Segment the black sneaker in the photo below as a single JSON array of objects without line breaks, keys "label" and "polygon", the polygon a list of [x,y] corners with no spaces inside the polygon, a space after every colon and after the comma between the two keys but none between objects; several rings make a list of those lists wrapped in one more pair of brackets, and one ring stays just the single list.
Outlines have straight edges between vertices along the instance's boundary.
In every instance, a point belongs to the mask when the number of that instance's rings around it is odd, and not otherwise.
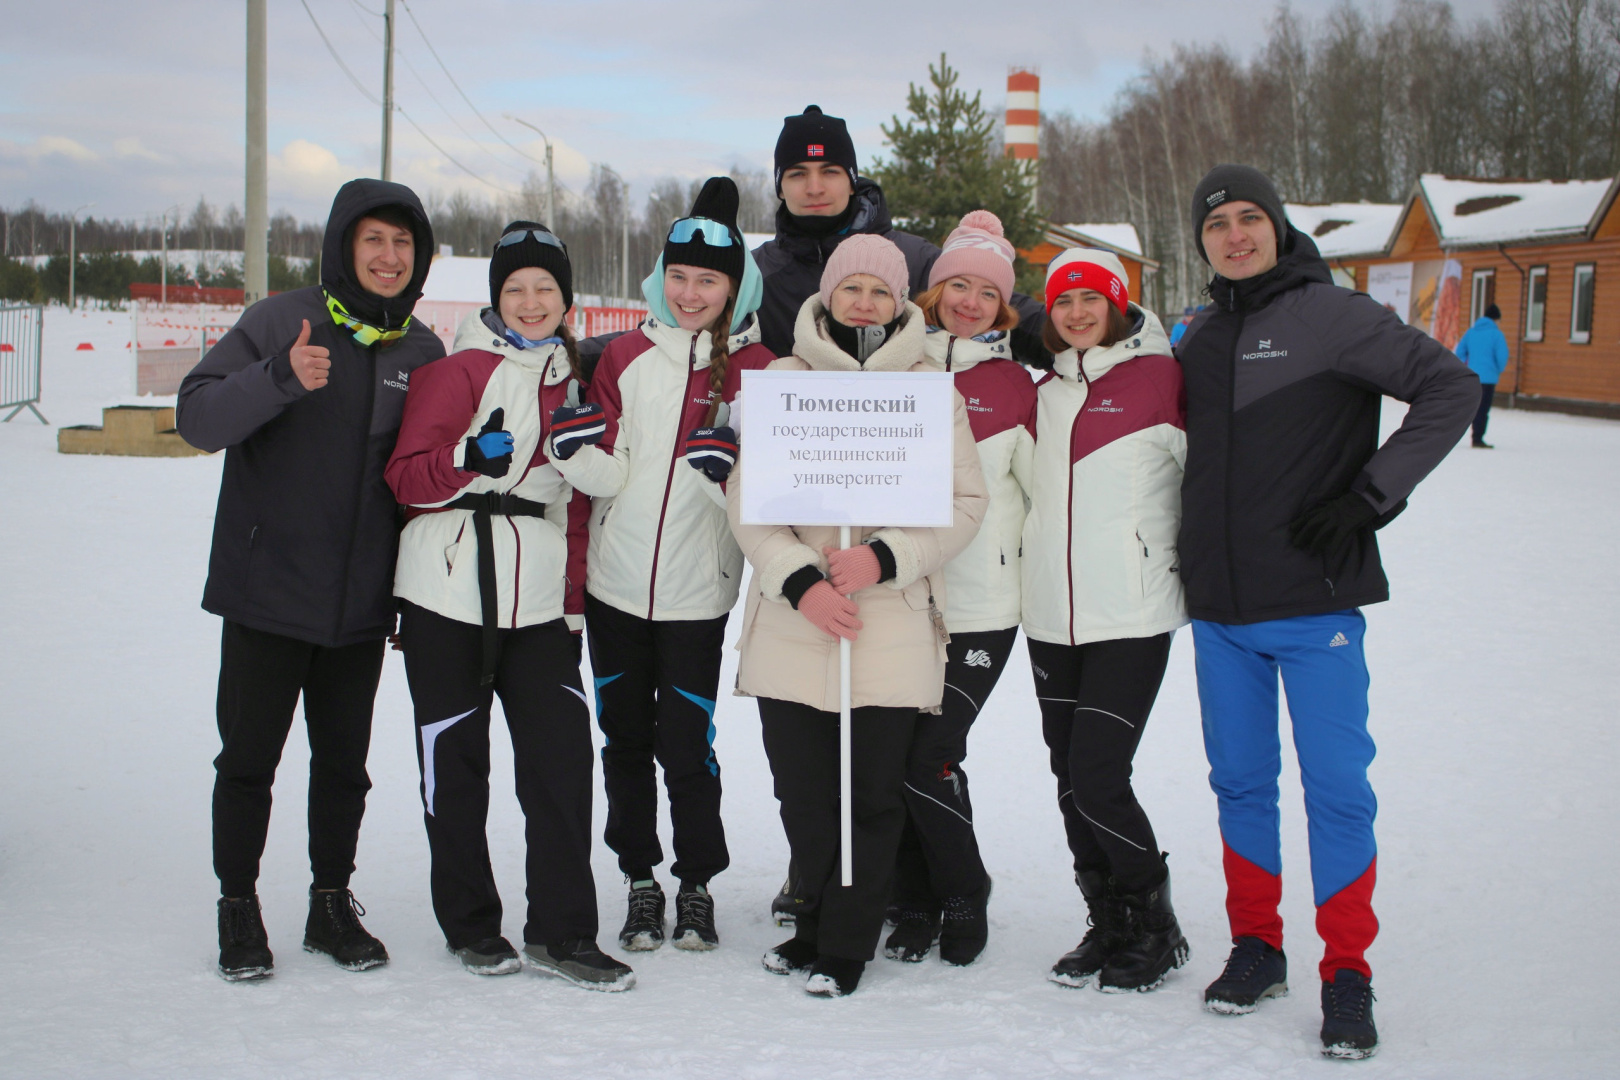
[{"label": "black sneaker", "polygon": [[627,917],[619,936],[619,942],[622,948],[632,951],[654,951],[664,943],[666,898],[656,880],[638,887],[633,885],[629,893]]},{"label": "black sneaker", "polygon": [[765,953],[762,959],[762,965],[773,974],[785,975],[799,971],[807,971],[814,965],[818,957],[817,945],[796,937],[787,940]]},{"label": "black sneaker", "polygon": [[554,975],[583,988],[607,992],[621,992],[635,987],[635,975],[629,966],[601,952],[594,940],[575,937],[553,945],[527,943],[522,952],[538,970]]},{"label": "black sneaker", "polygon": [[1089,929],[1079,944],[1055,963],[1048,976],[1049,980],[1068,987],[1081,988],[1090,984],[1121,944],[1120,931],[1123,924],[1119,901],[1105,872],[1096,870],[1076,873],[1076,880],[1088,910]]},{"label": "black sneaker", "polygon": [[1321,1034],[1324,1057],[1355,1060],[1371,1057],[1376,1053],[1378,1042],[1372,1007],[1375,998],[1369,977],[1356,970],[1341,968],[1335,972],[1334,981],[1323,983],[1321,1000],[1324,1019]]},{"label": "black sneaker", "polygon": [[707,951],[716,948],[719,942],[715,926],[713,898],[705,886],[699,885],[688,887],[683,883],[676,893],[676,920],[673,936],[673,944],[678,948],[691,951]]},{"label": "black sneaker", "polygon": [[458,948],[447,943],[447,949],[461,961],[466,970],[476,975],[502,975],[518,972],[521,968],[521,961],[517,952],[504,936],[495,936]]},{"label": "black sneaker", "polygon": [[1494,445],[1481,439],[1479,440],[1473,440],[1471,444],[1472,448],[1494,449]]},{"label": "black sneaker", "polygon": [[857,987],[865,967],[865,961],[819,956],[810,969],[810,975],[804,990],[813,995],[828,997],[842,997],[853,993]]},{"label": "black sneaker", "polygon": [[1263,999],[1286,996],[1288,992],[1286,956],[1282,951],[1253,935],[1237,938],[1222,973],[1206,990],[1204,995],[1205,1009],[1217,1013],[1231,1015],[1253,1013]]},{"label": "black sneaker", "polygon": [[929,955],[942,930],[942,912],[940,908],[922,903],[901,903],[895,905],[897,920],[895,928],[884,942],[884,955],[888,958],[909,963],[920,962]]},{"label": "black sneaker", "polygon": [[303,945],[305,951],[329,954],[339,966],[347,970],[360,971],[384,965],[390,961],[384,944],[365,930],[358,918],[366,913],[349,889],[318,891],[312,887],[310,891],[310,908]]},{"label": "black sneaker", "polygon": [[986,945],[988,936],[987,907],[991,886],[988,876],[984,888],[972,896],[945,898],[942,902],[942,925],[939,943],[941,961],[956,966],[965,966],[973,963],[981,954]]},{"label": "black sneaker", "polygon": [[218,926],[220,953],[218,967],[219,975],[227,981],[248,981],[269,978],[273,973],[273,956],[269,948],[258,897],[254,894],[242,898],[234,899],[221,898],[218,902]]}]

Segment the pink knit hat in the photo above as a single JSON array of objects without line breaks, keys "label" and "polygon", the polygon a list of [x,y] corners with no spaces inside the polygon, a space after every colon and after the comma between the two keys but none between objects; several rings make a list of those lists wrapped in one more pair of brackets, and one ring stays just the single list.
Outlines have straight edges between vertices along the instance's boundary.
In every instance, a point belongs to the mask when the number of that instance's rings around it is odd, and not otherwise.
[{"label": "pink knit hat", "polygon": [[1005,240],[1002,223],[997,216],[987,210],[974,210],[965,215],[947,238],[942,251],[934,263],[929,278],[929,288],[951,278],[962,275],[974,275],[987,279],[995,285],[1005,303],[1014,292],[1014,262],[1016,254],[1011,244]]},{"label": "pink knit hat", "polygon": [[852,275],[862,273],[877,277],[887,285],[895,297],[897,305],[903,305],[907,297],[910,276],[904,255],[891,240],[871,234],[856,234],[841,242],[826,263],[820,282],[819,296],[824,306],[830,310],[832,294],[839,284]]}]

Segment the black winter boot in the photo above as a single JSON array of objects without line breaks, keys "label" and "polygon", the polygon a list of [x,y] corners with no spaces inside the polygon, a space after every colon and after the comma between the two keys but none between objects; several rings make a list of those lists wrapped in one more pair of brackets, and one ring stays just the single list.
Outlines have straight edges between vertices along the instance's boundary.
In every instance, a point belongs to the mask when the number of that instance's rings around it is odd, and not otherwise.
[{"label": "black winter boot", "polygon": [[827,997],[841,997],[854,993],[866,966],[864,961],[821,956],[814,962],[805,986],[806,993]]},{"label": "black winter boot", "polygon": [[218,967],[219,975],[227,981],[247,981],[268,978],[273,974],[273,956],[269,948],[258,897],[254,894],[236,899],[221,898],[218,902],[218,926],[220,953]]},{"label": "black winter boot", "polygon": [[941,961],[956,966],[965,966],[973,963],[985,948],[988,936],[987,907],[992,888],[992,882],[987,874],[983,888],[971,896],[945,898],[942,902],[943,916],[939,945]]},{"label": "black winter boot", "polygon": [[940,937],[942,929],[942,912],[939,907],[928,903],[903,903],[893,905],[898,917],[895,928],[884,942],[884,955],[888,958],[909,963],[919,962],[926,958]]},{"label": "black winter boot", "polygon": [[793,926],[799,913],[806,903],[798,894],[798,878],[795,867],[790,858],[787,875],[781,888],[771,902],[771,917],[777,926]]},{"label": "black winter boot", "polygon": [[390,960],[386,949],[380,941],[365,930],[358,918],[366,912],[350,890],[316,890],[313,886],[310,890],[310,908],[303,945],[305,951],[329,954],[339,966],[347,970],[359,971],[387,964]]},{"label": "black winter boot", "polygon": [[1322,1008],[1324,1019],[1321,1034],[1324,1056],[1341,1059],[1363,1059],[1371,1056],[1377,1051],[1378,1040],[1372,1012],[1374,997],[1369,978],[1357,970],[1342,968],[1336,971],[1333,982],[1324,982],[1322,989]]},{"label": "black winter boot", "polygon": [[1120,933],[1123,921],[1120,902],[1113,890],[1109,876],[1101,871],[1076,872],[1076,880],[1088,910],[1089,929],[1079,944],[1056,963],[1049,974],[1049,980],[1065,986],[1080,988],[1090,984],[1121,944]]},{"label": "black winter boot", "polygon": [[1117,882],[1113,886],[1119,896],[1122,916],[1121,946],[1107,961],[1098,975],[1097,988],[1104,992],[1151,991],[1161,984],[1169,970],[1182,966],[1190,958],[1190,948],[1178,925],[1171,903],[1169,874],[1166,870],[1166,876],[1157,886],[1130,894],[1119,889]]}]

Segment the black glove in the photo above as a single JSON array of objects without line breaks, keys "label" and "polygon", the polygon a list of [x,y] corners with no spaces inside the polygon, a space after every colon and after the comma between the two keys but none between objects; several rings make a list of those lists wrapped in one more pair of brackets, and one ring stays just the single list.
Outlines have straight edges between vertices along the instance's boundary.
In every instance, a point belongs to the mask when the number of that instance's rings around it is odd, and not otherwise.
[{"label": "black glove", "polygon": [[504,408],[497,407],[491,414],[477,436],[468,438],[465,443],[464,468],[492,478],[504,477],[509,471],[513,459],[514,441],[512,434],[504,429]]},{"label": "black glove", "polygon": [[600,405],[587,403],[576,406],[562,406],[555,410],[551,419],[551,435],[552,457],[559,460],[568,460],[579,447],[599,443],[605,432],[605,415]]},{"label": "black glove", "polygon": [[1315,555],[1333,554],[1349,546],[1358,533],[1373,526],[1379,515],[1374,506],[1360,493],[1349,492],[1312,508],[1296,518],[1289,526],[1290,541],[1297,547]]},{"label": "black glove", "polygon": [[684,451],[688,463],[703,473],[707,478],[716,483],[722,483],[727,479],[735,463],[738,452],[738,444],[735,431],[729,426],[696,429],[687,438]]}]

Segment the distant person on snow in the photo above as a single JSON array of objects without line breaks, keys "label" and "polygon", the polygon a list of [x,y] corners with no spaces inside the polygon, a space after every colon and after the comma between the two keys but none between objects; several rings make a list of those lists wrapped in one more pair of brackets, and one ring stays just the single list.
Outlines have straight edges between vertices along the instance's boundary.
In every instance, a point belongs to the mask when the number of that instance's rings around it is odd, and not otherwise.
[{"label": "distant person on snow", "polygon": [[592,740],[580,666],[587,500],[568,485],[544,454],[553,412],[577,392],[573,338],[564,320],[573,302],[571,266],[564,243],[539,222],[515,221],[495,241],[489,266],[490,306],[465,318],[457,333],[454,353],[416,376],[386,479],[407,511],[394,590],[402,606],[400,637],[414,707],[434,910],[450,951],[475,975],[518,972],[521,958],[502,933],[502,904],[492,872],[486,830],[492,703],[498,693],[511,737],[516,788],[525,821],[527,900],[523,952],[537,968],[589,989],[618,991],[635,985],[631,969],[599,950],[597,897],[591,868]]},{"label": "distant person on snow", "polygon": [[[1327,947],[1321,963],[1324,1055],[1363,1059],[1377,1049],[1367,951],[1378,929],[1371,902],[1376,870],[1375,799],[1366,774],[1375,750],[1369,732],[1363,606],[1389,598],[1374,532],[1399,514],[1413,488],[1452,450],[1479,401],[1478,380],[1439,343],[1361,294],[1336,286],[1312,240],[1289,224],[1272,181],[1253,167],[1221,164],[1200,180],[1191,206],[1195,243],[1214,272],[1211,307],[1197,316],[1177,350],[1186,381],[1188,442],[1178,550],[1193,630],[1205,743],[1219,809],[1233,949],[1222,974],[1205,992],[1206,1007],[1218,1013],[1246,1013],[1287,988],[1279,904],[1281,894],[1278,675],[1286,690],[1307,809],[1317,928]],[[1378,446],[1382,394],[1410,403],[1401,426]]]},{"label": "distant person on snow", "polygon": [[1484,438],[1497,384],[1509,360],[1509,351],[1507,341],[1498,324],[1502,316],[1499,306],[1493,303],[1488,305],[1482,317],[1462,336],[1454,350],[1457,357],[1469,366],[1479,379],[1481,386],[1481,397],[1472,424],[1472,448],[1494,449]]},{"label": "distant person on snow", "polygon": [[603,733],[602,768],[608,806],[605,838],[630,886],[620,946],[633,951],[654,951],[665,941],[666,897],[653,872],[665,857],[658,835],[657,767],[662,767],[673,835],[677,948],[706,952],[719,944],[709,882],[730,864],[721,815],[721,771],[713,741],[725,627],[740,590],[743,558],[726,522],[724,486],[739,448],[727,415],[745,369],[762,368],[774,358],[759,342],[760,275],[737,227],[739,192],[730,177],[711,177],[686,216],[672,223],[660,256],[642,286],[651,313],[638,330],[614,338],[595,367],[586,404],[557,412],[549,451],[553,464],[572,485],[593,498],[584,600],[599,725]]},{"label": "distant person on snow", "polygon": [[223,894],[218,906],[220,974],[229,981],[265,978],[274,968],[255,888],[270,815],[272,782],[301,695],[310,744],[309,849],[313,880],[303,946],[330,954],[340,966],[357,971],[387,963],[388,952],[358,921],[363,912],[349,888],[369,780],[366,763],[385,642],[396,626],[392,582],[398,531],[396,502],[382,475],[398,431],[411,374],[445,352],[432,330],[410,318],[429,269],[434,236],[418,197],[403,185],[365,179],[344,184],[333,202],[323,242],[320,284],[267,298],[254,305],[185,378],[178,394],[177,429],[190,444],[206,451],[227,449],[202,607],[224,619],[217,712],[221,744],[213,796],[213,860]]}]

